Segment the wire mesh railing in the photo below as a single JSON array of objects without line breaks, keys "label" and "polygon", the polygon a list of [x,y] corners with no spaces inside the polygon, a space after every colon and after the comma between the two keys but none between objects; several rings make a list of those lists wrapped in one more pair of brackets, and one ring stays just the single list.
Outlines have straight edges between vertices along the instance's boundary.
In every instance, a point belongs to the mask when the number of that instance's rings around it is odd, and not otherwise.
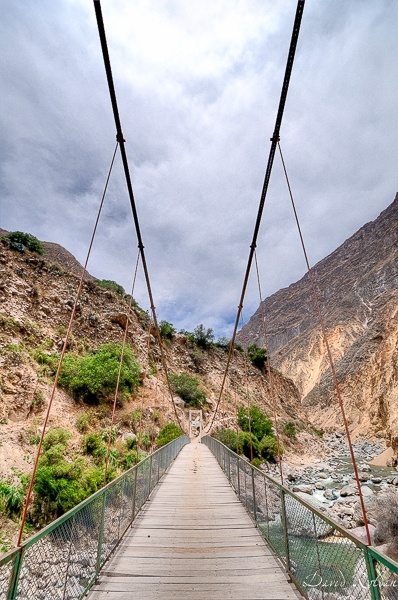
[{"label": "wire mesh railing", "polygon": [[64,515],[27,540],[19,547],[9,552],[0,558],[0,600],[80,600],[94,583],[102,567],[115,549],[154,488],[182,448],[190,439],[186,436],[182,436],[159,449]]},{"label": "wire mesh railing", "polygon": [[373,547],[369,547],[325,515],[307,503],[284,486],[252,465],[245,459],[236,454],[216,439],[206,435],[201,441],[211,450],[238,496],[255,522],[260,532],[282,563],[291,578],[304,596],[310,600],[398,600],[398,564]]}]

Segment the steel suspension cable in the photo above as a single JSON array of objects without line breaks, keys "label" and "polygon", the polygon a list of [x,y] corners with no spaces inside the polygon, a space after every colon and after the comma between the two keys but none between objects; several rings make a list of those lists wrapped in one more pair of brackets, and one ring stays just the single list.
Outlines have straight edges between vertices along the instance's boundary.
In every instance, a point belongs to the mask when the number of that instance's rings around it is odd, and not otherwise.
[{"label": "steel suspension cable", "polygon": [[182,426],[177,411],[169,378],[165,355],[162,343],[152,291],[144,248],[137,211],[133,190],[125,146],[125,139],[122,130],[113,78],[109,54],[104,25],[101,7],[100,0],[94,0],[94,5],[98,29],[106,74],[116,129],[116,138],[120,145],[120,147],[126,183],[133,215],[139,250],[141,254],[142,264],[155,328],[160,350],[162,363],[165,373],[168,388],[173,406],[176,419],[182,430]]},{"label": "steel suspension cable", "polygon": [[255,250],[264,207],[271,174],[277,145],[279,138],[282,120],[296,50],[304,6],[306,0],[298,0],[288,56],[276,120],[273,135],[271,139],[271,145],[263,186],[249,254],[241,295],[236,318],[225,370],[220,392],[214,413],[209,426],[209,433],[213,425],[214,420],[220,404],[225,383],[229,367],[232,357],[234,346],[247,287]]},{"label": "steel suspension cable", "polygon": [[316,287],[314,275],[310,265],[306,248],[292,192],[280,144],[278,141],[278,146],[284,172],[299,234],[302,248],[305,259],[315,305],[323,338],[327,352],[329,362],[333,381],[343,420],[348,444],[360,500],[362,514],[368,540],[368,544],[371,545],[371,538],[364,500],[360,482],[358,470],[354,452],[343,400],[333,358],[327,336],[325,322],[320,305],[319,296]]},{"label": "steel suspension cable", "polygon": [[107,443],[107,449],[104,473],[104,486],[107,482],[107,477],[110,451],[112,440],[113,427],[120,384],[123,362],[128,330],[129,320],[131,313],[134,292],[140,255],[138,252],[134,273],[132,286],[130,298],[127,313],[126,323],[124,328],[124,332],[118,372],[113,404],[112,411],[108,442]]},{"label": "steel suspension cable", "polygon": [[104,202],[117,151],[119,145],[117,142],[115,148],[112,158],[97,215],[81,277],[79,283],[67,330],[62,349],[51,393],[50,400],[48,405],[40,439],[37,450],[31,478],[25,501],[17,543],[18,548],[21,544],[22,537],[27,515],[27,513],[31,498],[35,479],[44,438],[56,390],[63,361],[66,351],[71,331],[83,285],[85,276],[87,271],[87,267],[98,225]]},{"label": "steel suspension cable", "polygon": [[269,391],[271,399],[277,446],[278,462],[282,486],[284,484],[284,480],[282,464],[282,455],[280,438],[277,425],[277,420],[276,397],[275,388],[271,371],[270,355],[268,349],[268,342],[265,321],[265,317],[263,304],[261,284],[257,258],[257,254],[255,251],[255,262],[259,294],[261,318],[262,324],[264,345],[267,351],[266,367],[268,376],[269,386]]}]

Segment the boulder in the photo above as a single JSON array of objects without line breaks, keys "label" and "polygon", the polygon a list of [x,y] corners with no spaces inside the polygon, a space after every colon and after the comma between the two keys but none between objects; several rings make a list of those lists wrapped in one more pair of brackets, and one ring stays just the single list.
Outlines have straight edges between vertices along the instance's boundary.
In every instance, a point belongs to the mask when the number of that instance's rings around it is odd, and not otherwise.
[{"label": "boulder", "polygon": [[371,483],[377,484],[381,483],[383,481],[382,477],[377,476],[373,476],[369,479],[373,482]]},{"label": "boulder", "polygon": [[[365,526],[360,526],[362,527],[356,527],[351,530],[351,533],[361,541],[362,543],[367,544],[368,542],[367,534]],[[372,546],[375,542],[374,541],[374,537],[375,531],[376,529],[374,525],[370,524],[368,525],[371,538]]]},{"label": "boulder", "polygon": [[349,496],[353,496],[357,494],[358,493],[357,488],[354,487],[350,485],[347,485],[340,489],[340,496],[345,497]]},{"label": "boulder", "polygon": [[294,486],[292,491],[300,494],[301,493],[309,495],[313,493],[313,489],[311,485],[303,484],[298,485]]},{"label": "boulder", "polygon": [[326,489],[324,493],[324,497],[328,500],[332,501],[336,499],[338,496],[335,490],[333,489]]},{"label": "boulder", "polygon": [[374,493],[372,489],[368,486],[367,485],[363,485],[362,487],[361,485],[361,490],[364,497],[370,497],[374,495]]}]

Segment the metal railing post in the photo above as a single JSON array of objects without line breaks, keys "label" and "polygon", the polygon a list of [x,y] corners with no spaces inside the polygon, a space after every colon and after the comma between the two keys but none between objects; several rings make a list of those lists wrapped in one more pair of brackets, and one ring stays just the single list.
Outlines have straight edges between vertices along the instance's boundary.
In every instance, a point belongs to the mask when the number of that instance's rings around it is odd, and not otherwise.
[{"label": "metal railing post", "polygon": [[132,509],[131,522],[131,524],[134,520],[135,516],[136,500],[137,480],[137,475],[138,469],[136,465],[134,474],[133,491]]},{"label": "metal railing post", "polygon": [[148,498],[151,492],[151,486],[152,468],[152,454],[149,458],[149,472],[148,487],[148,491],[147,498]]},{"label": "metal railing post", "polygon": [[18,586],[23,559],[23,554],[24,550],[21,546],[17,555],[14,563],[12,572],[10,580],[9,590],[7,600],[15,600],[17,596],[18,590]]},{"label": "metal railing post", "polygon": [[97,554],[96,569],[96,577],[98,577],[100,571],[101,565],[101,559],[103,540],[104,535],[105,519],[106,503],[106,499],[107,491],[104,491],[102,497],[102,501],[101,518],[99,535],[98,544]]},{"label": "metal railing post", "polygon": [[241,498],[240,489],[240,464],[239,466],[240,459],[238,455],[237,460],[237,475],[238,493],[238,497]]},{"label": "metal railing post", "polygon": [[252,488],[253,502],[253,509],[254,519],[257,527],[257,514],[256,499],[255,486],[254,469],[255,468],[251,467]]},{"label": "metal railing post", "polygon": [[288,526],[286,509],[285,498],[285,493],[283,489],[281,491],[281,498],[282,518],[282,522],[284,533],[285,552],[286,558],[286,565],[287,571],[291,579],[290,556],[289,545]]},{"label": "metal railing post", "polygon": [[369,586],[370,594],[372,600],[381,600],[381,596],[379,587],[378,578],[375,566],[375,562],[373,556],[369,553],[366,547],[364,550],[366,566]]}]

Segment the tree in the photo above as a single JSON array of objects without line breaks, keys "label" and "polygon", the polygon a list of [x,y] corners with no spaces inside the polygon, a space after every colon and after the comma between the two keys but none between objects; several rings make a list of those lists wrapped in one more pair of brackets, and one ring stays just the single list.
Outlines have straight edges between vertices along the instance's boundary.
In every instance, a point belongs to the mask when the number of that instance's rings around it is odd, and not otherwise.
[{"label": "tree", "polygon": [[214,334],[213,329],[209,328],[206,329],[203,324],[199,324],[194,330],[193,338],[195,343],[199,346],[205,349],[209,347],[213,343],[214,339]]},{"label": "tree", "polygon": [[[260,440],[266,435],[274,436],[274,432],[272,422],[256,405],[252,405],[249,410],[243,406],[238,409],[238,424],[243,431],[250,432]],[[249,421],[249,415],[250,417],[250,424]]]},{"label": "tree", "polygon": [[172,324],[167,321],[163,320],[162,320],[159,325],[159,329],[161,337],[168,340],[172,340],[176,332],[176,330]]}]

